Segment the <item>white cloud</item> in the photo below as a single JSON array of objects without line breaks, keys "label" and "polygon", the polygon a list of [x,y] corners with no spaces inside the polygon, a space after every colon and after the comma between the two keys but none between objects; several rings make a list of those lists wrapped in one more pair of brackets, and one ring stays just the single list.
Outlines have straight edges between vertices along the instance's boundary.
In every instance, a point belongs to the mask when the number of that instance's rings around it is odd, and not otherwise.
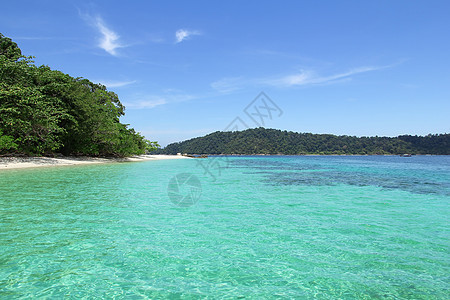
[{"label": "white cloud", "polygon": [[106,26],[102,18],[98,16],[95,20],[94,25],[99,32],[100,32],[102,36],[100,39],[99,44],[98,46],[110,54],[116,57],[117,53],[116,49],[122,47],[123,47],[119,42],[119,35],[117,34]]},{"label": "white cloud", "polygon": [[18,37],[14,37],[13,40],[52,40],[56,39],[60,40],[62,39],[66,39],[68,38],[63,38],[47,37],[32,37],[24,36],[20,36]]},{"label": "white cloud", "polygon": [[199,31],[193,30],[180,29],[176,31],[175,35],[176,39],[176,43],[179,43],[189,38],[190,36],[195,35],[199,35],[201,34]]},{"label": "white cloud", "polygon": [[125,107],[131,109],[150,109],[159,106],[167,104],[188,101],[197,98],[191,95],[181,94],[168,94],[161,96],[155,95],[151,95],[140,97],[141,99],[124,103]]},{"label": "white cloud", "polygon": [[216,81],[210,84],[212,88],[220,92],[221,93],[228,93],[233,92],[242,88],[246,83],[243,77],[231,77],[229,78],[224,78]]},{"label": "white cloud", "polygon": [[281,78],[275,79],[271,81],[270,79],[268,82],[269,84],[278,85],[290,86],[295,85],[303,85],[311,82],[311,79],[315,77],[314,76],[311,72],[302,70],[301,72],[296,74],[285,76]]},{"label": "white cloud", "polygon": [[162,98],[155,98],[157,99],[145,100],[141,100],[134,102],[126,103],[125,106],[126,108],[133,109],[150,109],[160,105],[163,105],[167,103],[166,99]]},{"label": "white cloud", "polygon": [[104,85],[108,88],[112,88],[121,87],[133,84],[137,82],[136,80],[130,81],[114,81],[102,80],[97,81],[99,82],[103,85]]},{"label": "white cloud", "polygon": [[324,84],[334,84],[339,82],[351,80],[353,75],[389,68],[395,66],[396,64],[391,65],[374,67],[361,67],[352,69],[349,71],[326,76],[320,75],[316,72],[311,70],[302,70],[298,73],[283,76],[276,78],[273,77],[269,78],[255,78],[233,77],[226,77],[215,81],[210,84],[212,88],[221,93],[230,93],[247,88],[251,87],[276,86],[274,87],[286,88],[300,86],[308,86]]},{"label": "white cloud", "polygon": [[100,37],[97,46],[114,56],[118,56],[117,49],[125,46],[119,42],[120,36],[115,32],[109,28],[108,28],[103,19],[99,16],[94,17],[93,15],[82,13],[80,10],[79,13],[80,17],[89,25],[96,29],[100,35]]},{"label": "white cloud", "polygon": [[363,67],[352,69],[349,71],[332,75],[325,76],[321,76],[312,71],[307,71],[303,70],[299,73],[294,74],[281,77],[282,78],[271,79],[267,80],[266,78],[263,82],[274,86],[285,87],[300,86],[320,84],[324,84],[335,83],[342,80],[347,80],[352,78],[350,77],[357,74],[364,73],[374,71],[387,68],[392,66],[383,66],[379,67]]}]

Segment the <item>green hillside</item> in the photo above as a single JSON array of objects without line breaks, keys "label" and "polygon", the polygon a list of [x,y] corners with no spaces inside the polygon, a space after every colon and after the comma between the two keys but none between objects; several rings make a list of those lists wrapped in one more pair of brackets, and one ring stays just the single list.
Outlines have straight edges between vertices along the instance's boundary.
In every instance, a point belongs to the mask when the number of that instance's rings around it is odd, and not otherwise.
[{"label": "green hillside", "polygon": [[163,149],[159,149],[156,153],[167,154],[185,153],[194,154],[278,154],[291,155],[314,154],[402,154],[406,153],[417,154],[431,154],[450,155],[450,134],[441,134],[422,136],[416,136],[404,135],[396,137],[369,137],[339,136],[328,134],[299,133],[274,129],[256,128],[243,131],[227,132],[215,132],[208,135],[169,145]]}]

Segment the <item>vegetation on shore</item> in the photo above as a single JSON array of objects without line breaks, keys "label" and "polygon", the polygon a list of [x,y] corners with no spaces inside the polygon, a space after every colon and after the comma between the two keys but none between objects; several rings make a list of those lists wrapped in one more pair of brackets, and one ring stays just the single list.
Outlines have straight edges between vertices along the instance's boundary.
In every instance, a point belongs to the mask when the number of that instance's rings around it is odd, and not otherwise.
[{"label": "vegetation on shore", "polygon": [[218,131],[204,136],[177,143],[172,143],[163,149],[159,149],[153,153],[168,154],[186,153],[205,154],[243,154],[247,155],[258,154],[270,154],[297,155],[310,154],[365,155],[388,154],[425,154],[450,155],[450,134],[440,134],[421,136],[402,135],[397,137],[369,137],[339,136],[328,134],[299,133],[274,129],[256,128],[242,131],[228,132],[222,132]]},{"label": "vegetation on shore", "polygon": [[66,155],[111,156],[122,157],[141,154],[156,149],[158,143],[149,141],[127,125],[120,122],[119,118],[124,115],[125,108],[115,93],[107,90],[105,86],[95,83],[83,78],[75,78],[46,66],[36,66],[30,57],[23,56],[21,51],[17,44],[0,33],[0,155],[48,155],[59,153]]}]

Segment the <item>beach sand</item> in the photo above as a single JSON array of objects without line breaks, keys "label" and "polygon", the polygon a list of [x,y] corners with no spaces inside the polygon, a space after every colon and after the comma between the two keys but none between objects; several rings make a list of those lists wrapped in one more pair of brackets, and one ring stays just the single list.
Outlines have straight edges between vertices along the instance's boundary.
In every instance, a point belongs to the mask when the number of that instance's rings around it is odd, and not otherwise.
[{"label": "beach sand", "polygon": [[43,157],[0,157],[0,170],[14,169],[31,168],[40,167],[63,166],[106,163],[125,162],[135,162],[153,160],[176,159],[190,159],[186,157],[174,155],[142,155],[126,158],[106,158],[84,157],[63,157],[59,158]]}]

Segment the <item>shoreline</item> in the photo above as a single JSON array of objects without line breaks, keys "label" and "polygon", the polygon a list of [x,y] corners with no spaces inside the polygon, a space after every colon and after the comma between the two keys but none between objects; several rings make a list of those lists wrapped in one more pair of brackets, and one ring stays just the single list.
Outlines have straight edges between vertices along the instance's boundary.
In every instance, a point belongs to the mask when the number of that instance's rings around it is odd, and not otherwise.
[{"label": "shoreline", "polygon": [[66,166],[109,163],[128,162],[138,162],[155,160],[178,159],[189,159],[188,157],[173,155],[141,155],[125,158],[107,158],[85,157],[63,157],[59,158],[45,157],[0,157],[0,170],[35,168],[43,167]]},{"label": "shoreline", "polygon": [[[209,157],[228,156],[400,156],[403,154],[204,154]],[[413,156],[447,156],[447,154],[410,154]]]}]

